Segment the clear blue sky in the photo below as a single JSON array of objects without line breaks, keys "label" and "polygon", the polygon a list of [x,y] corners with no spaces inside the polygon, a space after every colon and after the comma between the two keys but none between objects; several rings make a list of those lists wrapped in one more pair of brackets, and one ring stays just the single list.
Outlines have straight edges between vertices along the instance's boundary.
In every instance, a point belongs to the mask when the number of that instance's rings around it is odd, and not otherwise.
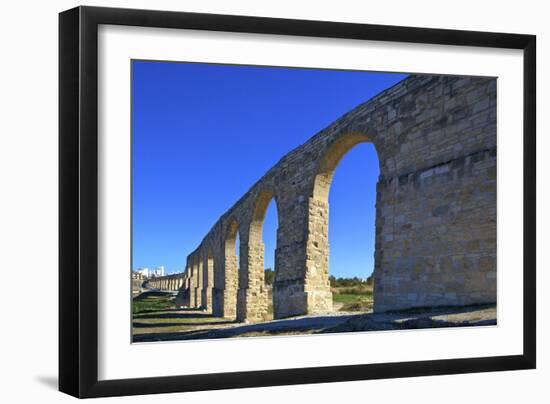
[{"label": "clear blue sky", "polygon": [[[306,69],[132,61],[132,124],[133,268],[163,266],[168,273],[183,271],[187,254],[194,250],[219,217],[239,199],[254,183],[286,153],[298,146],[346,112],[403,79],[406,75],[396,74]],[[373,268],[375,186],[378,175],[377,155],[372,144],[359,144],[347,154],[337,168],[329,196],[330,208],[329,236],[330,248],[330,275],[367,277]],[[276,206],[272,202],[267,213],[264,228],[266,267],[273,267],[277,222]]]}]

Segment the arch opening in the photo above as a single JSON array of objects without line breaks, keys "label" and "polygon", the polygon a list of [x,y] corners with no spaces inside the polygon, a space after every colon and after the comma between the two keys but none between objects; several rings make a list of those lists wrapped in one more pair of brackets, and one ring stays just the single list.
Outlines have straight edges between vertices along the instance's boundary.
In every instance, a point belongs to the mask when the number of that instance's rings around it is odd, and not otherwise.
[{"label": "arch opening", "polygon": [[330,188],[335,170],[342,159],[352,148],[361,143],[371,142],[371,138],[361,133],[353,132],[341,137],[332,144],[322,159],[319,165],[318,172],[315,178],[313,189],[313,198],[319,201],[328,203]]},{"label": "arch opening", "polygon": [[376,150],[369,137],[360,133],[350,133],[334,142],[328,149],[319,164],[313,187],[309,221],[310,225],[308,249],[312,264],[307,269],[308,312],[337,311],[372,311],[374,297],[373,288],[373,279],[375,251],[376,186],[379,175],[379,160]]},{"label": "arch opening", "polygon": [[249,287],[252,293],[256,295],[255,310],[250,310],[250,317],[257,321],[273,319],[273,283],[278,270],[276,262],[277,235],[279,223],[279,217],[277,200],[272,190],[264,190],[258,195],[253,212],[249,235],[249,255],[250,259],[249,270]]}]

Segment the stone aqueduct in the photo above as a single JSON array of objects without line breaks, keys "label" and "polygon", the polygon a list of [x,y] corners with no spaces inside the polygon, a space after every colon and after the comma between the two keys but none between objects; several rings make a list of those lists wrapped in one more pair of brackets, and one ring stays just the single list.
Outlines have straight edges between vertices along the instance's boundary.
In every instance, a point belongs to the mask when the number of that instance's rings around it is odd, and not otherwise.
[{"label": "stone aqueduct", "polygon": [[174,291],[178,290],[184,286],[184,273],[179,273],[177,274],[169,275],[148,280],[149,286],[157,289],[166,290],[170,290]]},{"label": "stone aqueduct", "polygon": [[[279,218],[275,256],[275,279],[273,287],[273,310],[275,318],[331,311],[332,297],[329,283],[328,198],[333,173],[341,158],[359,142],[372,142],[378,152],[380,173],[377,186],[374,285],[374,311],[383,311],[423,306],[456,305],[496,302],[496,79],[443,76],[413,75],[357,107],[286,155],[260,179],[217,221],[196,249],[188,256],[185,273],[173,277],[170,287],[180,289],[179,298],[185,305],[210,310],[214,315],[252,322],[262,320],[267,310],[267,294],[264,283],[264,246],[262,240],[263,219],[269,202],[274,198]],[[237,231],[240,239],[240,269],[235,252]],[[160,281],[170,282],[170,277]]]}]

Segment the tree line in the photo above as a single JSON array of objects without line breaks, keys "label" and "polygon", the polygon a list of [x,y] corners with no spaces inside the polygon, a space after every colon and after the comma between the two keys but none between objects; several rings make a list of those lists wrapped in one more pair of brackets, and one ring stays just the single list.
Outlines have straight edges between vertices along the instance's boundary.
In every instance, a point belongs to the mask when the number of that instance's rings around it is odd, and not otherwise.
[{"label": "tree line", "polygon": [[[349,287],[363,285],[372,285],[373,281],[373,274],[366,279],[362,279],[358,277],[349,278],[337,277],[330,275],[329,279],[331,287]],[[265,268],[265,285],[273,285],[275,274],[274,270],[271,268]]]}]

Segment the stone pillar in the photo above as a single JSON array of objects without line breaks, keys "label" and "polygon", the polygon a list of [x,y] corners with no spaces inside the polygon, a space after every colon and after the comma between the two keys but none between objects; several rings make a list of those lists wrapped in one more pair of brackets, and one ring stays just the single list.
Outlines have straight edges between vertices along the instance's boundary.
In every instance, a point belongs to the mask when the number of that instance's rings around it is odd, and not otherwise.
[{"label": "stone pillar", "polygon": [[216,316],[228,318],[232,319],[236,318],[237,294],[238,283],[237,274],[237,258],[235,252],[235,245],[238,228],[238,224],[235,220],[231,220],[225,230],[225,235],[224,246],[222,250],[222,257],[221,262],[215,260],[215,280],[213,296],[213,309]]},{"label": "stone pillar", "polygon": [[330,288],[329,273],[329,253],[328,230],[329,207],[327,202],[310,198],[309,203],[308,226],[308,230],[306,250],[306,280],[304,290],[306,294],[307,313],[312,314],[332,312],[332,293]]},{"label": "stone pillar", "polygon": [[201,258],[197,256],[196,269],[197,267],[196,280],[195,286],[196,306],[198,308],[202,308],[203,306],[203,285],[203,263]]},{"label": "stone pillar", "polygon": [[237,273],[238,267],[237,259],[234,253],[233,254],[225,257],[225,287],[223,291],[223,317],[232,318],[236,317],[237,291]]},{"label": "stone pillar", "polygon": [[282,318],[307,313],[307,296],[305,292],[306,253],[307,231],[307,216],[308,206],[306,197],[299,197],[295,194],[288,193],[279,199],[279,227],[277,233],[277,247],[275,253],[275,278],[273,286],[273,318]]},{"label": "stone pillar", "polygon": [[221,260],[217,259],[214,262],[214,286],[212,290],[212,314],[218,317],[223,317],[224,309],[224,302],[223,295],[225,280],[224,268],[224,264]]},{"label": "stone pillar", "polygon": [[204,258],[203,269],[203,279],[202,300],[204,309],[211,312],[212,310],[212,300],[213,278],[213,254],[210,250]]},{"label": "stone pillar", "polygon": [[189,281],[188,279],[189,284],[188,288],[189,292],[189,307],[191,308],[195,308],[196,306],[196,297],[195,292],[196,294],[195,279],[196,275],[194,266],[190,266],[189,269]]},{"label": "stone pillar", "polygon": [[256,322],[265,320],[267,313],[267,293],[265,289],[264,248],[261,238],[252,240],[247,242],[244,238],[240,248],[240,261],[241,267],[239,270],[239,284],[237,314],[237,321],[250,322]]},{"label": "stone pillar", "polygon": [[188,275],[187,273],[184,286],[184,288],[186,292],[186,296],[185,298],[187,302],[187,307],[191,307],[191,298],[190,294],[191,286],[190,278],[190,274],[188,271]]}]

